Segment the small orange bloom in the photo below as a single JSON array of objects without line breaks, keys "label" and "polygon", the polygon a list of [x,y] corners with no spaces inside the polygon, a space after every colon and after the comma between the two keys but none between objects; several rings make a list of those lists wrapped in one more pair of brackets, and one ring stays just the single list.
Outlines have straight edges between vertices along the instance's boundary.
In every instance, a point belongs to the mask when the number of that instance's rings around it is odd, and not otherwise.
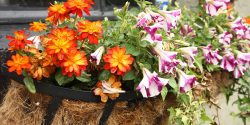
[{"label": "small orange bloom", "polygon": [[46,20],[52,23],[57,24],[58,22],[58,20],[63,21],[67,18],[70,18],[69,14],[66,7],[65,8],[64,4],[57,3],[55,4],[50,6],[48,9],[49,13],[48,11],[48,18],[47,16]]},{"label": "small orange bloom", "polygon": [[63,75],[68,75],[66,76],[72,77],[73,75],[80,76],[83,70],[85,70],[87,65],[88,65],[88,62],[84,52],[74,51],[70,51],[65,57],[61,64],[62,70]]},{"label": "small orange bloom", "polygon": [[249,17],[245,17],[244,19],[247,24],[250,25],[250,15]]},{"label": "small orange bloom", "polygon": [[8,60],[7,62],[7,66],[9,66],[9,67],[8,71],[10,72],[17,71],[15,72],[19,75],[21,75],[23,69],[28,69],[32,66],[31,65],[29,61],[29,57],[27,56],[22,56],[18,54],[14,55],[12,55],[11,59],[13,60]]},{"label": "small orange bloom", "polygon": [[76,14],[80,17],[82,17],[83,16],[82,11],[84,11],[87,15],[91,15],[90,14],[89,8],[90,9],[92,4],[93,4],[95,3],[91,0],[68,0],[68,1],[64,3],[65,7],[67,7],[68,11],[69,9],[71,13]]},{"label": "small orange bloom", "polygon": [[116,71],[117,75],[123,75],[132,68],[130,67],[133,62],[134,59],[132,58],[130,54],[126,54],[126,49],[125,47],[121,48],[120,49],[117,45],[116,47],[108,49],[108,53],[104,55],[104,62],[106,62],[105,67],[104,65],[104,69],[110,69],[111,71],[111,73],[115,73]]},{"label": "small orange bloom", "polygon": [[95,88],[94,93],[96,95],[100,95],[101,97],[101,101],[103,102],[107,102],[108,98],[112,99],[113,100],[117,98],[118,96],[119,98],[119,93],[122,93],[126,91],[122,91],[121,86],[122,85],[120,81],[119,82],[113,74],[109,79],[108,81],[99,81],[96,85],[97,88]]},{"label": "small orange bloom", "polygon": [[42,31],[46,29],[46,24],[45,23],[37,22],[33,22],[31,23],[30,24],[30,30],[35,31],[33,32],[37,32]]},{"label": "small orange bloom", "polygon": [[87,20],[82,20],[84,21],[79,21],[77,25],[79,33],[80,32],[81,32],[80,37],[80,39],[83,39],[88,38],[90,43],[93,44],[98,44],[98,38],[101,38],[102,30],[102,25],[100,21],[92,22],[91,22]]},{"label": "small orange bloom", "polygon": [[72,30],[67,29],[69,28],[58,28],[53,30],[52,30],[50,34],[48,35],[49,41],[47,43],[46,50],[48,54],[52,55],[56,55],[59,60],[63,60],[65,54],[66,54],[70,51],[68,50],[76,49],[77,44],[76,43],[76,38],[75,40],[76,33]]},{"label": "small orange bloom", "polygon": [[51,56],[46,54],[46,52],[42,52],[42,53],[39,52],[34,55],[34,56],[30,58],[31,65],[32,65],[29,71],[33,77],[33,78],[37,78],[37,80],[41,80],[43,78],[41,77],[49,78],[52,73],[54,73],[55,69],[55,67],[53,65],[52,58]]},{"label": "small orange bloom", "polygon": [[26,34],[25,35],[25,30],[18,30],[20,31],[15,31],[14,34],[16,36],[11,36],[7,35],[6,37],[9,41],[10,39],[10,41],[8,45],[10,46],[10,50],[19,50],[25,48],[26,44],[32,44],[33,42],[29,40],[27,40],[27,37],[30,35]]}]

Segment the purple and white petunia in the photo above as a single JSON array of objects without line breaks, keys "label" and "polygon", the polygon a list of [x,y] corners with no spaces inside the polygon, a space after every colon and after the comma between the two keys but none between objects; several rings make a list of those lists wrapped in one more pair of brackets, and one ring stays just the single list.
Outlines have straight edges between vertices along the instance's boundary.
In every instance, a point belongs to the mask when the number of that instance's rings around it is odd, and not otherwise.
[{"label": "purple and white petunia", "polygon": [[150,36],[153,41],[156,41],[154,40],[158,41],[162,41],[162,36],[163,35],[159,34],[156,33],[159,28],[161,28],[161,25],[157,24],[153,24],[155,25],[149,26],[144,27],[144,29]]},{"label": "purple and white petunia", "polygon": [[233,53],[226,53],[228,54],[224,55],[220,66],[221,68],[230,72],[234,70],[237,65],[237,61],[234,56]]},{"label": "purple and white petunia", "polygon": [[153,97],[159,95],[163,87],[168,84],[169,80],[167,79],[161,78],[157,76],[159,75],[155,72],[151,73],[148,69],[144,68],[142,68],[143,75],[143,79],[142,80],[139,84],[136,89],[140,91],[142,94],[144,98]]},{"label": "purple and white petunia", "polygon": [[174,52],[166,51],[162,49],[162,46],[159,42],[153,49],[154,53],[155,52],[159,59],[158,62],[159,60],[159,72],[168,73],[173,73],[173,72],[178,64],[179,64],[179,61],[177,60],[176,59],[177,52]]},{"label": "purple and white petunia", "polygon": [[237,54],[237,61],[239,61],[241,63],[245,63],[250,62],[250,53],[245,53],[238,51]]},{"label": "purple and white petunia", "polygon": [[144,12],[142,12],[138,14],[138,19],[137,26],[140,27],[145,27],[149,25],[151,23],[153,23],[153,19],[152,19],[151,15]]},{"label": "purple and white petunia", "polygon": [[219,42],[224,45],[229,45],[233,37],[233,35],[226,31],[224,32],[223,33],[219,35]]},{"label": "purple and white petunia", "polygon": [[244,74],[244,70],[245,72],[247,68],[243,65],[241,64],[237,64],[237,66],[235,68],[233,73],[234,77],[235,78],[239,78],[243,76]]},{"label": "purple and white petunia", "polygon": [[237,36],[238,39],[248,39],[249,37],[249,32],[250,34],[249,29],[243,22],[243,19],[241,18],[237,18],[232,24],[231,22],[231,27],[233,31],[234,31]]},{"label": "purple and white petunia", "polygon": [[248,66],[249,68],[250,58],[250,53],[243,53],[239,51],[237,53],[237,62],[236,60],[237,64],[236,62],[237,65],[234,70],[234,76],[235,78],[239,78],[244,75],[244,70],[245,72]]},{"label": "purple and white petunia", "polygon": [[188,66],[190,67],[194,67],[193,63],[194,63],[195,58],[193,58],[197,55],[198,51],[198,48],[196,47],[183,47],[185,48],[180,48],[179,50],[182,54],[183,57],[187,59]]},{"label": "purple and white petunia", "polygon": [[181,14],[181,10],[180,9],[176,10],[168,11],[160,10],[160,13],[164,14],[166,19],[166,23],[167,29],[168,31],[174,28],[176,28],[177,24],[177,22],[179,19]]},{"label": "purple and white petunia", "polygon": [[206,0],[205,9],[206,9],[206,13],[210,15],[211,16],[216,16],[220,14],[221,13],[225,13],[223,12],[227,11],[227,3],[231,1],[229,0]]},{"label": "purple and white petunia", "polygon": [[194,37],[195,36],[195,32],[194,34],[193,29],[188,25],[186,24],[182,26],[180,32],[181,36],[184,36],[182,37],[186,36],[190,36]]},{"label": "purple and white petunia", "polygon": [[187,92],[191,90],[194,86],[196,83],[196,79],[195,75],[188,75],[186,74],[182,71],[178,69],[177,68],[178,79],[178,83],[180,88],[180,92]]},{"label": "purple and white petunia", "polygon": [[217,48],[215,51],[210,50],[212,49],[212,47],[210,43],[209,45],[208,45],[201,50],[203,50],[203,54],[205,58],[207,63],[215,65],[217,65],[222,58],[219,54],[219,52]]},{"label": "purple and white petunia", "polygon": [[92,62],[96,62],[96,65],[99,65],[100,63],[100,61],[105,50],[104,46],[99,47],[94,53],[91,53],[91,57],[90,61]]}]

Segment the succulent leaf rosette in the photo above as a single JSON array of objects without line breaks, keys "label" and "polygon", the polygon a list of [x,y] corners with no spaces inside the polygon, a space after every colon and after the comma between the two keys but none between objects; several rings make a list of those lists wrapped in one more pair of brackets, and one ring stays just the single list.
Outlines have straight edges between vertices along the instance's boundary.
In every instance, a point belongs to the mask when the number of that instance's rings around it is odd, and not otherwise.
[{"label": "succulent leaf rosette", "polygon": [[[19,75],[23,75],[28,79],[32,78],[38,80],[46,79],[49,80],[56,80],[59,86],[68,86],[84,90],[93,90],[94,95],[101,96],[101,101],[105,102],[109,99],[115,99],[119,97],[119,93],[123,93],[127,91],[138,91],[145,98],[158,96],[160,93],[164,99],[169,88],[176,93],[186,93],[192,90],[196,85],[201,83],[205,73],[221,70],[225,70],[232,73],[236,79],[241,78],[249,67],[250,61],[249,44],[250,46],[250,27],[249,20],[236,16],[231,9],[231,5],[229,0],[201,0],[197,12],[188,11],[188,10],[170,6],[165,10],[160,10],[149,2],[142,0],[137,0],[140,9],[134,9],[128,10],[130,3],[126,3],[124,7],[120,9],[115,9],[114,13],[117,17],[117,21],[110,21],[106,18],[102,21],[89,21],[83,17],[91,14],[89,11],[94,3],[92,0],[69,0],[65,2],[56,2],[49,7],[48,12],[48,16],[44,22],[34,22],[30,24],[30,32],[36,32],[37,36],[31,36],[24,30],[16,31],[13,36],[5,37],[10,41],[8,50],[16,52],[7,63],[9,67],[9,72],[15,72]],[[32,86],[33,80],[25,80],[25,84]],[[30,90],[32,93],[36,90]]]}]

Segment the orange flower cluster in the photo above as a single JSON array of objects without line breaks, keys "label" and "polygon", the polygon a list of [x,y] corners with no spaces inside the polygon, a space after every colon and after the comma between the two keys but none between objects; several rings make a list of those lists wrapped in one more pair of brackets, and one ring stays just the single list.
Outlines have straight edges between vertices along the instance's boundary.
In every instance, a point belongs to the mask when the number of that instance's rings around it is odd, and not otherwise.
[{"label": "orange flower cluster", "polygon": [[66,20],[65,19],[70,17],[67,9],[63,4],[57,3],[53,5],[51,5],[48,9],[48,18],[47,16],[46,20],[52,23],[57,24],[59,20],[62,21]]},{"label": "orange flower cluster", "polygon": [[98,44],[98,38],[101,38],[102,30],[102,25],[100,21],[92,22],[91,22],[87,20],[82,20],[84,21],[79,21],[77,25],[79,33],[80,32],[81,32],[80,36],[80,40],[81,39],[89,38],[88,39],[91,44]]},{"label": "orange flower cluster", "polygon": [[74,51],[73,50],[69,52],[65,57],[61,64],[62,70],[63,75],[68,75],[66,76],[72,77],[73,75],[80,76],[81,76],[82,71],[84,71],[85,70],[87,65],[88,65],[88,62],[84,52]]},{"label": "orange flower cluster", "polygon": [[82,11],[83,11],[88,15],[90,15],[90,11],[91,5],[95,4],[94,3],[93,0],[68,0],[68,1],[63,4],[64,3],[56,3],[50,6],[48,10],[49,11],[48,16],[46,19],[48,21],[56,25],[57,23],[58,25],[58,21],[63,21],[67,18],[70,18],[70,14],[76,14],[80,17],[82,17],[83,16]]},{"label": "orange flower cluster", "polygon": [[46,24],[45,23],[37,22],[32,22],[34,23],[30,23],[30,27],[31,25],[30,30],[31,30],[35,32],[37,32],[42,31],[46,29]]},{"label": "orange flower cluster", "polygon": [[31,66],[29,70],[29,71],[33,77],[34,78],[38,79],[36,80],[40,80],[43,78],[41,77],[49,78],[52,73],[54,73],[55,69],[55,67],[52,60],[52,57],[45,52],[40,53],[40,52],[37,51],[34,56],[30,57],[30,60]]},{"label": "orange flower cluster", "polygon": [[134,59],[133,59],[131,55],[127,54],[126,53],[126,49],[125,47],[121,48],[120,49],[117,45],[116,47],[108,49],[108,53],[104,55],[104,62],[106,62],[105,67],[104,65],[104,69],[105,69],[109,70],[110,68],[111,73],[116,73],[118,75],[123,75],[132,68],[130,67],[133,62]]},{"label": "orange flower cluster", "polygon": [[18,54],[14,55],[10,58],[13,60],[8,60],[7,62],[7,66],[9,66],[9,67],[8,71],[11,72],[15,71],[18,75],[21,75],[24,68],[25,69],[29,69],[31,66],[29,59],[29,57],[27,56],[22,56]]},{"label": "orange flower cluster", "polygon": [[[58,68],[64,76],[72,77],[81,76],[86,69],[91,70],[91,66],[87,67],[89,59],[83,49],[88,49],[89,58],[97,59],[97,64],[94,70],[106,69],[111,71],[111,73],[123,76],[128,71],[130,71],[133,60],[132,56],[126,53],[126,47],[121,48],[118,46],[108,49],[108,53],[103,56],[105,50],[104,46],[99,47],[95,52],[90,53],[94,46],[89,44],[98,44],[98,42],[102,37],[103,30],[101,21],[96,21],[92,22],[81,18],[83,15],[83,11],[89,16],[91,7],[94,3],[93,0],[67,0],[67,2],[57,2],[48,8],[48,15],[45,23],[39,22],[34,22],[30,23],[30,31],[38,32],[39,35],[28,38],[30,34],[25,34],[24,30],[14,32],[14,36],[6,36],[10,41],[9,45],[11,50],[16,50],[17,54],[12,56],[12,59],[7,61],[7,65],[9,66],[9,72],[15,72],[20,76],[25,70],[29,77],[39,80],[43,78],[49,78]],[[119,93],[123,93],[121,87],[121,83],[115,76],[111,76],[107,81],[98,82],[97,87],[94,91],[96,95],[100,95],[102,99],[102,102],[107,102],[108,98],[113,99],[119,97]],[[69,14],[76,14],[76,19],[72,20]],[[100,63],[103,57],[105,63],[104,68]],[[83,45],[87,48],[82,47]]]},{"label": "orange flower cluster", "polygon": [[250,25],[250,15],[249,17],[245,17],[244,19],[247,24]]},{"label": "orange flower cluster", "polygon": [[122,92],[121,85],[122,85],[120,81],[117,80],[115,76],[111,76],[108,80],[109,81],[103,81],[101,82],[99,81],[96,86],[97,87],[94,91],[95,96],[96,95],[99,95],[101,97],[101,101],[103,102],[107,102],[108,98],[112,99],[113,100],[117,98],[118,96],[119,98],[119,93],[124,92],[123,90]]},{"label": "orange flower cluster", "polygon": [[92,4],[93,6],[94,2],[91,0],[68,0],[68,1],[64,3],[65,7],[73,14],[77,14],[80,18],[81,17],[83,16],[82,11],[83,11],[88,15],[90,15],[90,12],[89,11],[91,7]]},{"label": "orange flower cluster", "polygon": [[8,45],[10,46],[9,50],[17,50],[24,49],[27,43],[28,44],[32,44],[33,42],[29,40],[27,40],[27,39],[29,35],[25,34],[25,31],[23,30],[18,30],[20,31],[15,31],[14,34],[16,36],[11,36],[7,35],[6,38],[11,41],[9,43]]},{"label": "orange flower cluster", "polygon": [[76,34],[74,30],[71,30],[67,28],[56,28],[58,29],[53,29],[49,35],[48,33],[48,39],[49,37],[46,48],[47,53],[58,58],[60,61],[64,59],[65,54],[69,53],[70,50],[75,50],[77,45],[76,42]]}]

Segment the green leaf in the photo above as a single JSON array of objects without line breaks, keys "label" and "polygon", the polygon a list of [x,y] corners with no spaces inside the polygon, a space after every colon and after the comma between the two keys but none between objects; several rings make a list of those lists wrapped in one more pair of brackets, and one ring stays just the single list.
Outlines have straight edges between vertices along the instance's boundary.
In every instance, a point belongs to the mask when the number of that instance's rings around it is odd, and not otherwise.
[{"label": "green leaf", "polygon": [[161,94],[163,101],[165,100],[168,92],[168,89],[164,86],[162,90],[161,89]]},{"label": "green leaf", "polygon": [[82,72],[81,76],[75,78],[78,80],[82,82],[90,82],[91,80],[90,76],[92,75],[85,73],[87,72]]},{"label": "green leaf", "polygon": [[126,53],[129,54],[133,55],[134,56],[138,56],[140,53],[139,49],[134,46],[135,45],[128,44],[124,44],[126,48]]},{"label": "green leaf", "polygon": [[141,40],[139,43],[140,46],[143,47],[147,47],[148,43],[149,45],[148,41],[144,40]]},{"label": "green leaf", "polygon": [[201,117],[200,117],[202,121],[206,121],[213,122],[213,120],[204,112],[202,112],[201,115]]},{"label": "green leaf", "polygon": [[122,80],[134,80],[136,77],[134,70],[132,70],[130,71],[125,73],[125,74],[122,78]]},{"label": "green leaf", "polygon": [[27,75],[24,79],[25,86],[26,86],[28,90],[32,93],[36,93],[36,89],[32,78],[28,76]]},{"label": "green leaf", "polygon": [[184,93],[181,93],[183,94],[180,94],[180,98],[182,102],[183,102],[187,105],[191,104],[190,103],[190,98],[188,94]]},{"label": "green leaf", "polygon": [[23,69],[22,74],[24,77],[28,76],[28,74],[26,70],[24,70]]},{"label": "green leaf", "polygon": [[175,79],[172,77],[170,77],[169,80],[169,84],[175,91],[176,93],[178,90],[178,84],[177,84]]},{"label": "green leaf", "polygon": [[203,57],[201,58],[195,58],[195,60],[194,60],[196,65],[197,65],[199,69],[201,72],[202,74],[203,72],[203,68],[202,63]]},{"label": "green leaf", "polygon": [[185,115],[182,116],[182,121],[184,125],[189,125],[188,122],[188,117]]},{"label": "green leaf", "polygon": [[74,80],[74,77],[72,77],[64,76],[61,71],[60,69],[55,75],[55,78],[57,82],[60,86],[62,86]]},{"label": "green leaf", "polygon": [[103,70],[99,76],[98,79],[101,80],[106,80],[110,78],[111,74],[108,70]]}]

